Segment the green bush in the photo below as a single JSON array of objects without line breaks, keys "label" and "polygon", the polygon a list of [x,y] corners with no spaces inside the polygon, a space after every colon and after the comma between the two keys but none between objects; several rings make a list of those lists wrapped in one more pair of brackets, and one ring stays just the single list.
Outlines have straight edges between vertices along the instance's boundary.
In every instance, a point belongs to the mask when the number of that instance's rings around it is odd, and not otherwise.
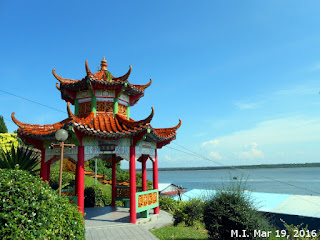
[{"label": "green bush", "polygon": [[173,213],[177,207],[179,203],[178,201],[173,199],[174,198],[167,197],[169,198],[164,197],[160,197],[159,200],[160,209],[163,210],[167,211],[171,213]]},{"label": "green bush", "polygon": [[[64,188],[70,188],[75,187],[75,175],[72,173],[63,171],[62,174],[62,186],[69,184]],[[59,188],[59,176],[60,172],[56,170],[52,171],[51,170],[50,177],[50,181],[49,183],[52,188],[53,189],[55,190]]]},{"label": "green bush", "polygon": [[174,222],[174,226],[177,226],[179,223],[184,222],[186,226],[193,226],[194,222],[197,221],[201,221],[203,216],[203,212],[204,204],[200,199],[191,199],[191,200],[184,202],[179,202],[173,213]]},{"label": "green bush", "polygon": [[18,239],[22,238],[35,239],[84,239],[85,231],[82,214],[78,210],[77,206],[70,204],[67,198],[60,196],[38,177],[30,175],[27,171],[19,170],[0,170],[0,210],[0,239]]},{"label": "green bush", "polygon": [[84,195],[84,203],[85,207],[101,207],[106,206],[111,204],[111,195],[109,194],[97,185],[92,185],[94,186],[87,187],[85,188]]},{"label": "green bush", "polygon": [[240,236],[243,233],[242,230],[246,230],[246,234],[250,236],[248,239],[253,239],[253,231],[257,229],[262,230],[271,229],[267,219],[257,212],[250,198],[242,191],[241,187],[237,186],[235,187],[237,188],[231,187],[231,189],[217,191],[215,196],[205,204],[203,220],[209,235],[211,239],[241,239],[241,237],[231,236],[231,230],[238,230]]}]

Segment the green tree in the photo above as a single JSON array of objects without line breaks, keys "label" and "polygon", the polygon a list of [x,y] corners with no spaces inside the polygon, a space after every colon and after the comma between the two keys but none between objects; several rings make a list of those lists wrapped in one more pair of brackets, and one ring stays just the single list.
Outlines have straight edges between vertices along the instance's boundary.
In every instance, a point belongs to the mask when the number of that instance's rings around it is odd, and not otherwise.
[{"label": "green tree", "polygon": [[0,115],[0,133],[8,133],[8,130],[4,121],[3,116]]}]

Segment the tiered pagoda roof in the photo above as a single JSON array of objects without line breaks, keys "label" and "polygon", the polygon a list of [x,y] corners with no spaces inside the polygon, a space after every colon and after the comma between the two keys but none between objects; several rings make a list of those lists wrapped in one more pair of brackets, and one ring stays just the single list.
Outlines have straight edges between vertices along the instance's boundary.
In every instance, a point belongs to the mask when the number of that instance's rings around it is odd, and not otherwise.
[{"label": "tiered pagoda roof", "polygon": [[81,80],[74,80],[62,78],[56,75],[53,69],[53,74],[60,83],[58,87],[62,94],[62,98],[67,102],[67,106],[68,118],[56,123],[43,125],[37,124],[29,124],[18,121],[15,117],[15,113],[12,113],[12,119],[19,127],[18,132],[18,136],[24,139],[28,142],[31,138],[42,141],[47,140],[53,140],[55,132],[61,128],[68,129],[70,125],[74,130],[82,135],[95,137],[99,139],[117,139],[127,137],[131,137],[142,134],[147,138],[144,140],[158,142],[160,147],[167,144],[176,138],[176,131],[181,125],[181,120],[179,120],[179,124],[171,128],[153,128],[150,123],[154,115],[154,108],[148,117],[140,121],[136,121],[121,114],[114,114],[111,112],[92,112],[84,116],[77,116],[73,114],[70,108],[70,102],[75,101],[77,92],[91,88],[95,89],[112,90],[120,91],[125,94],[132,97],[132,103],[142,97],[146,88],[152,83],[145,85],[132,85],[128,80],[131,70],[131,66],[127,74],[118,78],[113,77],[106,69],[106,62],[103,58],[101,65],[101,70],[93,75],[86,62],[86,66],[87,76]]},{"label": "tiered pagoda roof", "polygon": [[57,82],[56,88],[61,92],[62,98],[67,102],[74,104],[76,97],[76,93],[80,91],[91,89],[98,90],[114,90],[119,93],[121,91],[130,97],[130,105],[132,106],[138,102],[138,101],[144,94],[145,89],[149,87],[152,83],[152,79],[150,79],[149,83],[144,85],[133,85],[128,81],[132,68],[131,66],[126,74],[120,77],[114,77],[107,69],[107,63],[104,57],[101,63],[101,69],[96,73],[94,74],[90,71],[87,59],[85,63],[86,71],[86,75],[83,79],[77,80],[69,79],[61,77],[56,74],[55,69],[52,70],[54,77],[60,82],[60,86]]}]

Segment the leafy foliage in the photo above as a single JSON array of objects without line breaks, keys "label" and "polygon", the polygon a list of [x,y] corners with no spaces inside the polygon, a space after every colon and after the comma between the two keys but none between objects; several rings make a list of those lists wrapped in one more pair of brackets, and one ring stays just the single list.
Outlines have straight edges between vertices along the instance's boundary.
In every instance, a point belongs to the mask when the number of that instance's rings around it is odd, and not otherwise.
[{"label": "leafy foliage", "polygon": [[[101,159],[97,159],[97,173],[100,174],[105,175],[105,179],[111,180],[112,176],[112,165],[107,162],[106,162]],[[93,160],[89,161],[89,166],[94,172],[95,170],[95,159],[91,159]]]},{"label": "leafy foliage", "polygon": [[87,187],[85,188],[84,195],[84,203],[85,207],[101,207],[112,204],[111,203],[111,194],[109,194],[97,185],[92,185],[94,186]]},{"label": "leafy foliage", "polygon": [[85,231],[82,214],[78,210],[77,206],[70,204],[67,198],[60,196],[38,177],[30,175],[28,172],[21,170],[4,170],[0,169],[0,210],[0,239],[19,239],[23,237],[30,239],[84,239]]},{"label": "leafy foliage", "polygon": [[3,118],[4,117],[0,115],[0,133],[8,133],[8,130],[6,126],[5,122]]},{"label": "leafy foliage", "polygon": [[72,162],[69,160],[64,160],[63,163],[63,171],[69,172],[75,174],[76,172],[76,164]]},{"label": "leafy foliage", "polygon": [[24,144],[20,138],[18,138],[16,133],[0,133],[0,149],[6,150],[10,150],[13,144],[15,146],[22,145],[20,146],[24,145]]},{"label": "leafy foliage", "polygon": [[174,213],[174,212],[177,207],[179,203],[178,201],[173,199],[174,198],[166,197],[160,197],[159,200],[160,209],[161,209],[170,213]]},{"label": "leafy foliage", "polygon": [[36,152],[30,148],[26,147],[20,146],[15,147],[13,144],[10,150],[5,150],[1,149],[0,152],[0,168],[3,169],[17,169],[26,170],[33,174],[38,171],[40,170],[35,168],[40,162],[40,155]]},{"label": "leafy foliage", "polygon": [[[283,223],[286,229],[287,230],[284,232],[282,232],[291,237],[289,239],[310,240],[314,240],[319,239],[318,235],[319,231],[315,230],[309,230],[308,227],[309,226],[303,227],[303,223],[299,225],[289,225],[281,219],[280,219]],[[282,236],[281,231],[280,229],[279,234],[275,236],[273,236],[269,239],[279,239],[278,235],[280,235],[281,236]],[[283,237],[283,239],[287,239],[286,237]]]},{"label": "leafy foliage", "polygon": [[[62,171],[62,186],[67,185],[68,187],[66,188],[70,188],[75,187],[75,175],[69,172]],[[59,188],[59,174],[60,174],[59,170],[54,169],[56,170],[51,171],[50,176],[50,183],[49,183],[52,188],[53,189],[55,190]]]},{"label": "leafy foliage", "polygon": [[184,202],[179,202],[173,213],[174,222],[174,226],[177,226],[179,223],[184,222],[186,226],[193,226],[194,222],[197,221],[201,221],[203,216],[203,212],[204,204],[200,199],[191,199],[191,200]]},{"label": "leafy foliage", "polygon": [[246,234],[250,236],[248,239],[253,239],[254,233],[252,232],[257,229],[263,230],[271,228],[266,218],[257,212],[249,196],[244,194],[243,190],[240,185],[237,186],[233,186],[229,189],[224,190],[220,190],[205,204],[203,220],[209,235],[211,239],[241,239],[241,237],[231,237],[231,230],[238,230],[242,234],[242,230],[246,230]]}]

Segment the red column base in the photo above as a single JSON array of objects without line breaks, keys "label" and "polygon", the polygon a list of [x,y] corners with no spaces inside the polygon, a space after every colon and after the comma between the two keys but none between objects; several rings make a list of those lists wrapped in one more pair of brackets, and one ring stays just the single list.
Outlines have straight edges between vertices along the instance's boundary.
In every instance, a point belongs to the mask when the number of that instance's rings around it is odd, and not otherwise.
[{"label": "red column base", "polygon": [[154,209],[154,214],[159,214],[160,211],[159,206],[155,208]]}]

